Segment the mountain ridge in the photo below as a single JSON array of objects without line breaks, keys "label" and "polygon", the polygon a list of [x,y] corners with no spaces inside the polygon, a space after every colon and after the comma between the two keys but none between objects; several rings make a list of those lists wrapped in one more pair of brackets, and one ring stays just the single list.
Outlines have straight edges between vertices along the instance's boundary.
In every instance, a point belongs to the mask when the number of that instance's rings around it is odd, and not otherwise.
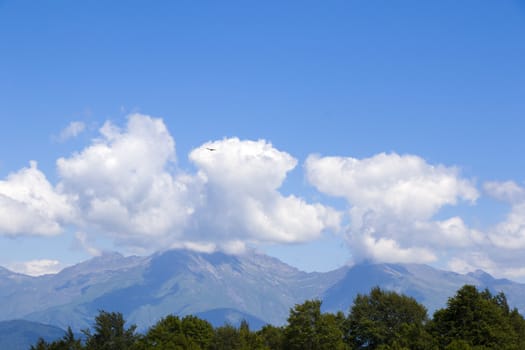
[{"label": "mountain ridge", "polygon": [[322,299],[324,311],[339,311],[348,312],[356,295],[369,293],[370,288],[376,286],[411,296],[427,307],[430,313],[446,305],[446,301],[464,284],[470,284],[496,292],[502,291],[507,295],[510,306],[516,306],[522,314],[525,309],[525,285],[505,279],[497,279],[482,271],[462,274],[436,269],[427,265],[411,264],[378,264],[366,263],[343,267],[329,272],[304,272],[277,259],[263,254],[255,253],[240,255],[231,255],[219,252],[203,253],[180,249],[157,252],[147,257],[129,256],[125,257],[117,253],[107,253],[64,269],[57,274],[32,277],[0,269],[0,292],[6,306],[0,310],[0,320],[20,318],[52,325],[65,329],[70,326],[77,331],[91,326],[95,315],[101,310],[122,312],[128,322],[137,324],[143,330],[168,314],[183,316],[190,314],[208,316],[216,324],[238,315],[258,322],[258,326],[264,323],[279,325],[285,324],[290,307],[309,299]]}]

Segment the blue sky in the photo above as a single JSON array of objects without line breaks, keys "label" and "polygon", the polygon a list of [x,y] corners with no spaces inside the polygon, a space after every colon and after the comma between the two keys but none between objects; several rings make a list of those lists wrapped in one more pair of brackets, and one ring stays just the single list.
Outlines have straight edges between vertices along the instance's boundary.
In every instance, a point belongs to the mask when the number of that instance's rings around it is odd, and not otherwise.
[{"label": "blue sky", "polygon": [[[143,254],[167,246],[184,246],[196,249],[261,250],[305,270],[325,270],[361,260],[419,262],[463,272],[480,267],[496,275],[524,280],[525,210],[523,151],[525,122],[525,1],[267,1],[263,2],[159,1],[52,1],[44,2],[0,0],[0,210],[0,265],[27,272],[48,271],[77,262],[106,249]],[[149,232],[138,227],[146,222],[158,225],[156,214],[168,221]],[[118,151],[135,144],[152,146],[142,153]],[[130,194],[123,187],[139,183],[147,189]],[[120,218],[106,206],[117,205],[129,215]],[[101,217],[95,209],[102,203],[111,217]],[[205,144],[218,148],[216,153],[203,153]],[[166,183],[187,192],[166,191]],[[151,191],[157,185],[164,189],[162,197]],[[78,133],[63,131],[76,124]],[[107,156],[119,165],[110,169]],[[245,184],[243,174],[254,177]]]}]

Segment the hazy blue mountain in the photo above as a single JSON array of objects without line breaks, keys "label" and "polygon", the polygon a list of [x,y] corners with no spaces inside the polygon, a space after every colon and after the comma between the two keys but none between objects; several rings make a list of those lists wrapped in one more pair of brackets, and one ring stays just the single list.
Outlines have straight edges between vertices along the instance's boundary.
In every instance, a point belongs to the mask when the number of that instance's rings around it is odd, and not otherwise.
[{"label": "hazy blue mountain", "polygon": [[[142,330],[170,312],[181,316],[189,314],[205,314],[211,310],[225,309],[234,310],[255,320],[276,324],[284,324],[290,307],[307,299],[320,295],[344,275],[344,268],[328,273],[308,273],[300,271],[273,258],[258,254],[236,256],[219,253],[206,254],[182,250],[172,250],[146,257],[124,257],[118,254],[106,254],[63,270],[59,274],[34,277],[19,275],[3,280],[9,293],[5,293],[4,300],[11,308],[0,311],[0,319],[24,318],[35,321],[57,325],[64,328],[70,325],[76,330],[89,327],[99,309],[122,312],[128,321],[137,324]],[[214,314],[212,322],[219,322]],[[5,272],[10,276],[14,273]]]},{"label": "hazy blue mountain", "polygon": [[346,271],[346,275],[339,281],[322,294],[323,308],[328,311],[349,310],[357,293],[366,294],[375,286],[405,294],[413,297],[425,306],[431,316],[436,309],[445,307],[448,298],[453,296],[457,290],[467,283],[482,289],[488,288],[491,292],[496,293],[503,291],[506,295],[510,305],[519,309],[523,315],[525,308],[525,285],[505,279],[496,279],[482,271],[478,271],[464,275],[448,271],[439,270],[426,265],[418,264],[364,264],[354,265]]},{"label": "hazy blue mountain", "polygon": [[28,350],[30,346],[35,344],[38,340],[41,337],[47,341],[53,341],[64,336],[65,332],[64,330],[57,327],[24,320],[12,320],[10,321],[4,321],[0,322],[0,349],[13,350]]},{"label": "hazy blue mountain", "polygon": [[253,323],[252,328],[256,328],[263,323],[278,325],[284,324],[291,307],[308,299],[318,298],[323,300],[323,308],[328,311],[348,311],[357,293],[367,293],[374,285],[413,296],[431,311],[444,306],[447,300],[464,284],[472,284],[496,292],[503,291],[507,295],[510,305],[518,307],[521,312],[525,311],[525,285],[502,279],[495,279],[481,271],[464,275],[435,269],[426,265],[408,264],[361,264],[325,273],[305,273],[269,256],[253,253],[237,256],[220,253],[201,253],[184,250],[171,250],[146,257],[125,257],[119,254],[106,254],[65,269],[57,274],[38,277],[25,276],[0,268],[0,295],[3,305],[0,309],[0,320],[18,319],[22,318],[58,326],[64,329],[69,325],[76,331],[90,327],[99,310],[122,312],[129,323],[135,323],[143,330],[168,314],[183,316],[189,314],[199,315],[218,326],[228,321],[234,324],[244,318]]}]

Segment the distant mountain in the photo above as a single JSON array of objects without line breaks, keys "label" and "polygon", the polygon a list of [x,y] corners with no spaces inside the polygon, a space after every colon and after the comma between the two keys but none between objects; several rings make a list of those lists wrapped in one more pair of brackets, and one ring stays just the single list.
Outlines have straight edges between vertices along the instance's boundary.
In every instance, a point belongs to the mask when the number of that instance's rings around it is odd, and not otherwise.
[{"label": "distant mountain", "polygon": [[482,289],[488,288],[492,293],[505,292],[510,305],[517,307],[523,315],[525,311],[525,285],[505,279],[496,279],[484,272],[479,270],[465,275],[436,269],[426,265],[418,264],[359,264],[348,269],[344,277],[323,293],[322,297],[324,309],[328,311],[349,310],[357,294],[366,294],[375,286],[405,294],[414,298],[419,302],[425,305],[431,316],[436,309],[445,307],[448,298],[453,296],[457,290],[467,283]]},{"label": "distant mountain", "polygon": [[10,308],[0,311],[0,319],[22,318],[56,325],[65,328],[69,325],[76,330],[89,327],[99,309],[122,312],[128,321],[144,329],[169,313],[180,315],[195,314],[210,315],[212,323],[218,322],[217,314],[208,312],[223,309],[234,310],[254,320],[276,324],[284,324],[290,307],[307,299],[318,296],[344,276],[345,269],[341,269],[327,273],[308,273],[300,271],[273,258],[258,254],[236,256],[219,253],[206,254],[183,250],[172,250],[142,258],[122,256],[118,254],[107,254],[65,269],[58,274],[35,277],[20,275],[3,279],[0,275],[0,285],[4,282],[3,298]]},{"label": "distant mountain", "polygon": [[141,331],[168,314],[184,315],[191,314],[207,319],[216,326],[227,322],[235,325],[245,318],[254,330],[266,323],[281,325],[285,323],[291,307],[308,299],[318,298],[323,300],[323,308],[327,311],[348,311],[357,293],[368,293],[373,286],[378,286],[412,296],[425,305],[430,312],[445,305],[447,300],[464,284],[472,284],[496,292],[503,291],[507,295],[510,305],[518,307],[521,312],[525,311],[525,285],[502,279],[496,279],[481,271],[464,275],[435,269],[426,265],[408,264],[361,264],[325,273],[307,273],[296,269],[274,258],[256,253],[236,256],[219,253],[201,253],[184,250],[172,250],[145,257],[124,257],[119,254],[106,254],[65,269],[58,274],[32,277],[19,274],[0,268],[0,296],[4,305],[0,309],[0,320],[22,318],[66,328],[70,325],[75,331],[90,327],[99,310],[122,312],[128,322],[137,324]]},{"label": "distant mountain", "polygon": [[28,350],[30,346],[35,344],[38,340],[41,337],[47,341],[53,341],[64,336],[65,332],[64,330],[57,327],[24,320],[13,320],[11,321],[4,321],[0,322],[0,349],[13,350]]}]

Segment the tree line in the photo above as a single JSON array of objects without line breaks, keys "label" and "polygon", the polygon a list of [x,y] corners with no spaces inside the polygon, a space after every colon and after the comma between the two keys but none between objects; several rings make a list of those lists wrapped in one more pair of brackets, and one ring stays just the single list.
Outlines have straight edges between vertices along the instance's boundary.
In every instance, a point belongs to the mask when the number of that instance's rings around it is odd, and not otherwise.
[{"label": "tree line", "polygon": [[429,319],[426,308],[411,297],[375,287],[368,294],[358,295],[346,316],[343,312],[329,313],[321,312],[321,300],[308,300],[291,308],[285,327],[266,325],[257,331],[252,331],[245,320],[237,327],[227,324],[215,328],[207,321],[191,315],[182,317],[170,315],[160,320],[143,334],[137,333],[134,325],[127,327],[122,313],[100,311],[91,329],[83,330],[83,338],[76,337],[70,327],[62,339],[50,342],[41,339],[29,350],[148,350],[152,349],[175,350],[355,350],[373,349],[382,350],[486,350],[491,349],[512,350],[525,349],[525,320],[516,308],[510,309],[504,293],[494,295],[486,289],[482,291],[471,285],[465,285],[448,301],[446,307],[438,310]]}]

